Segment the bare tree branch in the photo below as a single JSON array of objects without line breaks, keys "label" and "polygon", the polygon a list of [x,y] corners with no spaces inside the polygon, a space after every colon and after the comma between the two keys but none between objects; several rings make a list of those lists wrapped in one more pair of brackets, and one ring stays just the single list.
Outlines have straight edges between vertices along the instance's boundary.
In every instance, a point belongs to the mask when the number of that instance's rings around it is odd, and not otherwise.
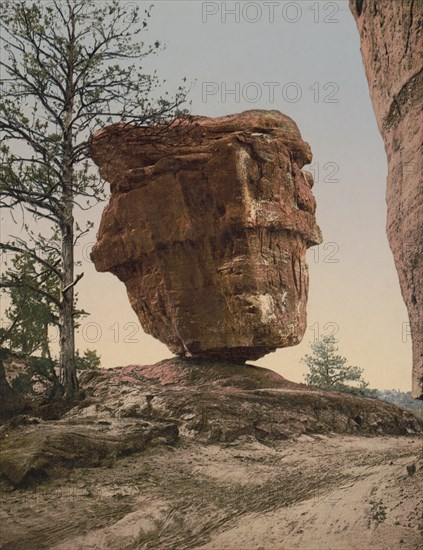
[{"label": "bare tree branch", "polygon": [[75,280],[64,288],[62,290],[62,295],[66,294],[69,290],[75,286],[82,278],[84,276],[84,272],[83,272],[77,276]]}]

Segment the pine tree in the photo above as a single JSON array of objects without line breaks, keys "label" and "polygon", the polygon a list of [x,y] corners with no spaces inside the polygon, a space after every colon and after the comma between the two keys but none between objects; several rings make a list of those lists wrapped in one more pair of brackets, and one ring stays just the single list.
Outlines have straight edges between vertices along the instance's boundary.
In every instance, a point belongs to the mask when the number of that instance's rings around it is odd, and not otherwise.
[{"label": "pine tree", "polygon": [[339,355],[335,337],[331,335],[322,338],[314,342],[311,347],[313,354],[304,356],[301,361],[307,365],[310,371],[305,377],[306,384],[329,390],[344,391],[361,394],[371,395],[374,390],[368,390],[368,384],[363,378],[363,369],[356,366],[351,366],[347,365],[347,359]]},{"label": "pine tree", "polygon": [[74,288],[84,273],[75,274],[74,248],[77,242],[93,226],[90,222],[81,229],[75,221],[76,208],[86,210],[103,198],[103,183],[90,168],[88,150],[90,134],[103,126],[117,121],[137,125],[161,123],[179,113],[179,107],[185,100],[186,92],[181,86],[170,100],[166,94],[154,100],[156,90],[161,84],[156,74],[145,74],[140,66],[141,59],[160,50],[159,42],[147,47],[141,39],[147,26],[150,11],[146,10],[141,18],[139,8],[135,3],[127,4],[114,0],[95,2],[88,0],[23,0],[15,2],[2,2],[0,8],[1,19],[0,28],[2,50],[0,60],[2,96],[0,100],[0,206],[10,209],[12,214],[23,208],[26,216],[31,215],[42,230],[1,245],[0,250],[30,255],[35,262],[45,270],[45,277],[58,278],[60,291],[58,296],[42,286],[34,288],[57,310],[60,335],[60,362],[61,380],[67,397],[78,392],[75,358],[75,305]]}]

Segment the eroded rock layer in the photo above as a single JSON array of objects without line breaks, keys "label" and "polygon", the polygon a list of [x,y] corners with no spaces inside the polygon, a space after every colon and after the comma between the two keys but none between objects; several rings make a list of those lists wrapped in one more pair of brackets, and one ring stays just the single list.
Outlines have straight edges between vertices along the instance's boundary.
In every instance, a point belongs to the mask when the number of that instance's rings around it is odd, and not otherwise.
[{"label": "eroded rock layer", "polygon": [[311,175],[300,169],[311,160],[310,147],[302,140],[295,122],[277,111],[249,111],[244,113],[215,119],[201,117],[166,128],[136,128],[120,125],[111,126],[95,134],[92,139],[91,154],[103,178],[111,183],[111,199],[104,212],[92,258],[98,271],[111,271],[125,283],[130,301],[145,331],[167,344],[171,351],[179,355],[226,359],[243,362],[248,359],[256,359],[277,348],[297,344],[305,332],[308,285],[308,273],[305,257],[307,247],[321,242],[321,234],[315,220],[315,202],[311,189],[313,183]]},{"label": "eroded rock layer", "polygon": [[[376,118],[383,138],[388,159],[387,204],[387,233],[399,277],[403,297],[408,309],[413,347],[413,397],[423,398],[423,186],[422,182],[423,164],[422,148],[423,132],[423,113],[422,108],[423,86],[423,5],[421,1],[405,0],[399,2],[380,0],[365,1],[361,0],[350,0],[351,9],[355,17],[361,38],[361,50]],[[407,338],[407,331],[402,327],[403,337]]]},{"label": "eroded rock layer", "polygon": [[[247,364],[240,365],[217,360],[174,358],[151,365],[132,365],[110,369],[90,369],[81,375],[81,389],[85,397],[64,414],[60,420],[46,420],[37,416],[21,415],[0,427],[0,491],[5,478],[16,488],[32,482],[38,483],[67,469],[111,467],[123,457],[145,452],[152,447],[182,443],[228,444],[248,438],[266,444],[299,437],[304,434],[345,434],[367,436],[409,435],[415,437],[423,435],[423,421],[411,412],[384,401],[324,390],[288,381],[273,371]],[[148,463],[152,454],[147,458],[138,462]]]}]

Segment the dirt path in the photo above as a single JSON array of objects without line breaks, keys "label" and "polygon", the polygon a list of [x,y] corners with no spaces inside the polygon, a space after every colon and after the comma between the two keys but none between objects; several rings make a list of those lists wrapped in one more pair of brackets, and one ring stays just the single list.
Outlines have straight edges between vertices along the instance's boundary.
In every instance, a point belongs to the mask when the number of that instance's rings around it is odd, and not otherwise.
[{"label": "dirt path", "polygon": [[[366,438],[339,436],[302,436],[297,439],[264,445],[251,438],[224,445],[179,444],[176,448],[159,446],[121,460],[112,468],[93,468],[68,471],[65,478],[58,477],[36,487],[1,493],[1,540],[3,549],[39,549],[74,550],[185,549],[246,550],[297,549],[306,550],[329,549],[423,549],[423,510],[421,498],[423,491],[423,439],[419,437],[394,437]],[[406,467],[416,465],[416,472],[409,476]]]}]

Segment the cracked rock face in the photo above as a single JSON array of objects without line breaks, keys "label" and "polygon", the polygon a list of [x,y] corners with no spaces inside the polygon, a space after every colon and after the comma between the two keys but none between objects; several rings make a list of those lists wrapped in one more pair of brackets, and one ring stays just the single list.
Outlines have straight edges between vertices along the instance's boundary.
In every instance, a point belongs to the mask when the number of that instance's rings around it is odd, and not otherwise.
[{"label": "cracked rock face", "polygon": [[387,201],[387,233],[399,277],[403,297],[408,309],[413,347],[413,397],[423,398],[423,194],[422,175],[423,171],[422,140],[423,117],[422,110],[423,84],[423,11],[421,1],[405,0],[398,2],[350,0],[350,6],[356,20],[361,39],[361,50],[374,109],[380,131],[383,137],[388,160]]},{"label": "cracked rock face", "polygon": [[313,182],[311,175],[300,169],[311,161],[310,147],[302,140],[295,122],[277,111],[249,111],[215,119],[198,117],[167,128],[136,128],[120,125],[111,126],[94,134],[90,152],[103,178],[111,183],[111,199],[104,211],[92,257],[98,271],[110,271],[125,283],[130,301],[145,331],[166,344],[173,353],[187,357],[207,357],[242,362],[256,359],[278,348],[300,343],[306,327],[306,308],[308,288],[308,273],[305,257],[307,247],[321,243],[321,234],[315,219],[315,202],[311,189]]}]

